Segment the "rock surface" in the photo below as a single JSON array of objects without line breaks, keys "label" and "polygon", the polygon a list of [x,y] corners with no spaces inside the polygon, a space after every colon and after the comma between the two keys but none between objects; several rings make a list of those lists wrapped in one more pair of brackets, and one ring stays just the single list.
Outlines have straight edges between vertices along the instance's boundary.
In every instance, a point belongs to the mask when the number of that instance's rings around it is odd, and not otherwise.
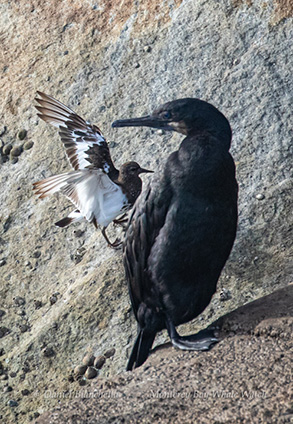
[{"label": "rock surface", "polygon": [[[114,119],[145,114],[163,102],[180,97],[199,97],[216,105],[230,120],[234,133],[232,151],[237,164],[237,174],[240,188],[239,229],[234,249],[219,282],[218,291],[206,311],[195,320],[179,329],[181,333],[194,332],[241,305],[286,286],[292,277],[292,137],[289,124],[292,106],[292,5],[286,0],[266,1],[167,0],[161,4],[152,0],[141,2],[126,0],[119,2],[98,1],[44,2],[38,0],[20,1],[0,4],[1,33],[0,76],[1,80],[0,169],[1,178],[0,249],[1,308],[0,386],[13,388],[3,394],[0,401],[1,419],[6,423],[26,422],[58,404],[59,399],[42,396],[49,390],[71,390],[71,373],[86,354],[103,355],[107,350],[115,348],[115,356],[108,358],[97,379],[113,376],[124,369],[136,332],[136,326],[131,312],[120,252],[108,249],[100,233],[85,222],[64,230],[54,227],[54,223],[68,213],[69,203],[60,195],[40,202],[32,193],[32,183],[47,176],[67,171],[69,167],[56,130],[39,121],[32,103],[37,89],[51,94],[100,127],[110,143],[114,160],[118,167],[125,161],[134,159],[146,168],[160,170],[168,154],[178,147],[181,137],[145,129],[113,130],[110,125]],[[231,294],[226,301],[221,301],[220,293],[224,289]],[[20,148],[20,156],[11,157],[10,150]],[[163,332],[157,339],[158,344],[167,339]],[[118,230],[112,228],[108,233],[114,239]],[[22,130],[27,131],[23,141],[18,137]],[[32,147],[28,150],[23,146],[29,142]],[[23,298],[25,303],[14,301]]]}]

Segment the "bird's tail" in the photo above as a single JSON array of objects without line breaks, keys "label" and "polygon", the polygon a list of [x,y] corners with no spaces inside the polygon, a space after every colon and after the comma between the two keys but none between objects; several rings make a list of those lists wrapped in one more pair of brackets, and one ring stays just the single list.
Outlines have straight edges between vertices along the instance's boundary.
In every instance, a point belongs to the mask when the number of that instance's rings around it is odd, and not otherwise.
[{"label": "bird's tail", "polygon": [[150,332],[143,329],[140,329],[134,345],[127,365],[127,371],[130,371],[142,365],[146,360],[148,356],[154,340],[156,332]]},{"label": "bird's tail", "polygon": [[74,222],[80,221],[80,220],[84,219],[84,218],[79,211],[80,210],[76,210],[72,212],[68,215],[68,216],[55,223],[55,225],[62,228],[67,226]]}]

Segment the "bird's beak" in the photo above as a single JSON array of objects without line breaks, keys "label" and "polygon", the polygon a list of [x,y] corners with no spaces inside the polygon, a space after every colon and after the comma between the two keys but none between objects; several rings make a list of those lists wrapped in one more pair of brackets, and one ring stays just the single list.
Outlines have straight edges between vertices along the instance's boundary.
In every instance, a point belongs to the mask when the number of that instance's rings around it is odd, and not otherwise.
[{"label": "bird's beak", "polygon": [[138,173],[140,174],[143,173],[154,173],[154,171],[149,170],[141,168],[140,168]]},{"label": "bird's beak", "polygon": [[132,127],[145,126],[149,127],[162,129],[171,131],[175,129],[171,126],[167,124],[169,123],[155,116],[149,115],[144,117],[125,119],[121,120],[117,120],[112,123],[112,127]]}]

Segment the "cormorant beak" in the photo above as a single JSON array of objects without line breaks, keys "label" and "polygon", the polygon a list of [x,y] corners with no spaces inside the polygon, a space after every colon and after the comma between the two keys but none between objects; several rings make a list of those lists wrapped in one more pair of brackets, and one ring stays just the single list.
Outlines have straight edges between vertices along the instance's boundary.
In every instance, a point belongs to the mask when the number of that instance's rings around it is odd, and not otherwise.
[{"label": "cormorant beak", "polygon": [[139,168],[138,174],[145,173],[154,173],[154,171],[149,170],[141,168]]},{"label": "cormorant beak", "polygon": [[124,120],[117,120],[112,123],[112,127],[133,127],[144,126],[161,129],[166,130],[173,131],[174,129],[170,124],[169,126],[169,122],[165,121],[161,118],[154,116],[150,115],[138,118],[122,119]]}]

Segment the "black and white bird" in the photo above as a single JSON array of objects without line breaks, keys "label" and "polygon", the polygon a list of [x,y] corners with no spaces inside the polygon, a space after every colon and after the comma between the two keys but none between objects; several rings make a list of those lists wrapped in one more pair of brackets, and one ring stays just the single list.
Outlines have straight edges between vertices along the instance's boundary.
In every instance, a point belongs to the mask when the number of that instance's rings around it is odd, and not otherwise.
[{"label": "black and white bird", "polygon": [[[138,163],[132,161],[123,164],[118,171],[115,167],[111,158],[108,143],[98,127],[85,120],[59,101],[50,96],[38,91],[37,105],[38,116],[43,120],[59,129],[59,134],[64,145],[67,157],[74,171],[49,177],[33,184],[36,195],[43,198],[59,191],[63,194],[75,205],[76,209],[55,224],[60,227],[65,227],[72,223],[85,219],[97,227],[101,226],[103,235],[109,246],[116,248],[122,243],[117,239],[111,244],[106,233],[106,228],[112,221],[117,224],[123,224],[126,212],[131,208],[141,192],[142,182],[139,175],[142,173],[153,172],[146,169],[141,168]],[[120,219],[115,219],[120,216]]]},{"label": "black and white bird", "polygon": [[157,332],[166,328],[173,345],[181,349],[190,350],[206,350],[217,341],[212,330],[204,330],[196,335],[183,337],[178,334],[175,327],[191,320],[200,314],[209,303],[215,291],[218,279],[232,248],[236,234],[238,185],[235,176],[235,164],[229,152],[232,134],[228,120],[214,106],[198,99],[187,98],[169,102],[160,107],[149,116],[115,121],[112,127],[145,126],[180,132],[186,136],[178,150],[173,152],[168,158],[162,175],[152,179],[152,185],[145,189],[136,203],[130,216],[123,247],[124,253],[124,262],[132,305],[138,325],[138,335],[127,366],[128,371],[141,365],[147,358]]}]

